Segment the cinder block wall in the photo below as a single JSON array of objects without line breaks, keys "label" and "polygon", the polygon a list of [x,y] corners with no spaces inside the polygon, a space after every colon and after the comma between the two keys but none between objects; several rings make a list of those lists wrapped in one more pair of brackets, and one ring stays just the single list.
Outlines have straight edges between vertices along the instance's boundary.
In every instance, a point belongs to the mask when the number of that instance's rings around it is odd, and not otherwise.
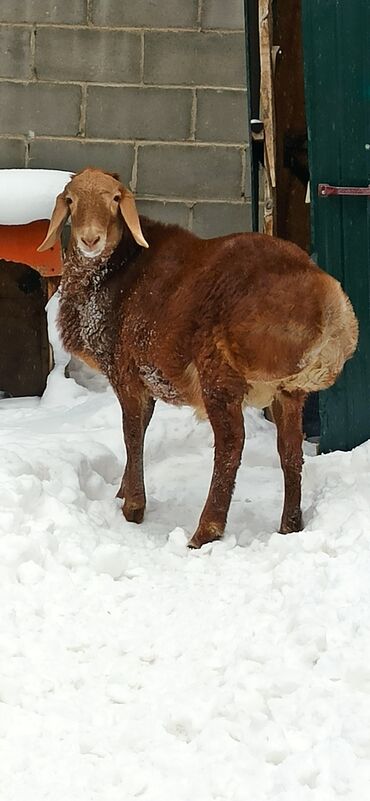
[{"label": "cinder block wall", "polygon": [[77,170],[89,164],[120,172],[123,180],[136,192],[142,212],[159,219],[176,222],[206,236],[247,229],[250,225],[250,214],[246,140],[246,112],[243,0],[57,0],[0,0],[0,167],[38,167]]}]

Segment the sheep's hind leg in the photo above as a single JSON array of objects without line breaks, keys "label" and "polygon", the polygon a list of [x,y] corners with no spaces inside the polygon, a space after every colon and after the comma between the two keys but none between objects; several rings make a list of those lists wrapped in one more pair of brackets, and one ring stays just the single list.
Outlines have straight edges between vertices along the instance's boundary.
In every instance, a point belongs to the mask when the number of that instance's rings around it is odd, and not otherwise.
[{"label": "sheep's hind leg", "polygon": [[120,488],[116,497],[125,498],[122,510],[125,517],[129,522],[141,523],[144,516],[146,501],[144,480],[143,459],[144,439],[146,430],[153,414],[155,402],[153,398],[145,394],[132,395],[124,394],[119,396],[122,410],[123,430],[127,456],[126,465]]},{"label": "sheep's hind leg", "polygon": [[244,423],[242,411],[242,397],[231,398],[220,392],[212,396],[205,396],[204,400],[208,416],[214,432],[214,445],[215,449],[213,474],[207,500],[199,521],[198,527],[188,544],[190,548],[199,548],[204,544],[221,538],[223,534],[234,488],[237,471],[240,463],[244,442]]},{"label": "sheep's hind leg", "polygon": [[282,468],[284,475],[284,485],[285,489],[284,504],[280,527],[280,533],[285,534],[300,531],[303,527],[301,508],[301,479],[303,459],[302,448],[303,439],[302,422],[303,407],[306,395],[303,391],[297,391],[290,393],[282,391],[274,400],[272,405],[274,418],[277,429],[277,444]]}]

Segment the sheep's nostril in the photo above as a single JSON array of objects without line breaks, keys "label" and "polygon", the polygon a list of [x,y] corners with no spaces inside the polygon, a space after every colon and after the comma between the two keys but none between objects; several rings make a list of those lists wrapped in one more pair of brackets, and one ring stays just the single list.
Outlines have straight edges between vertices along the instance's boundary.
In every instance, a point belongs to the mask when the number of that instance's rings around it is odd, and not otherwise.
[{"label": "sheep's nostril", "polygon": [[96,237],[87,238],[86,236],[85,238],[81,237],[81,242],[82,240],[83,244],[90,248],[92,248],[98,244],[101,238],[100,235]]}]

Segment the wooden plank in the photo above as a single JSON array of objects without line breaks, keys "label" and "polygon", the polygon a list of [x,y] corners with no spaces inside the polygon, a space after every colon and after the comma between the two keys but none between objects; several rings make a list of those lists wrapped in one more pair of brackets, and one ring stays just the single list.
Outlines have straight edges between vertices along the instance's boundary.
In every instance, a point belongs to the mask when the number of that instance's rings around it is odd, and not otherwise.
[{"label": "wooden plank", "polygon": [[273,29],[274,45],[279,48],[274,75],[274,90],[276,134],[276,232],[278,236],[296,243],[309,252],[310,246],[310,208],[306,201],[306,195],[308,175],[307,137],[306,127],[302,46],[301,37],[301,12],[299,0],[274,0],[274,20]]},{"label": "wooden plank", "polygon": [[259,48],[259,37],[258,0],[244,0],[246,57],[247,97],[248,124],[247,129],[247,140],[250,156],[250,176],[252,216],[252,230],[256,232],[259,230],[259,170],[261,147],[255,136],[251,132],[251,120],[259,118],[260,110],[260,71]]},{"label": "wooden plank", "polygon": [[264,159],[265,163],[264,176],[264,232],[271,235],[276,232],[276,219],[275,198],[276,176],[275,164],[276,160],[275,147],[275,116],[273,82],[273,58],[272,35],[272,13],[271,0],[259,0],[259,29],[261,76],[260,117],[264,124]]}]

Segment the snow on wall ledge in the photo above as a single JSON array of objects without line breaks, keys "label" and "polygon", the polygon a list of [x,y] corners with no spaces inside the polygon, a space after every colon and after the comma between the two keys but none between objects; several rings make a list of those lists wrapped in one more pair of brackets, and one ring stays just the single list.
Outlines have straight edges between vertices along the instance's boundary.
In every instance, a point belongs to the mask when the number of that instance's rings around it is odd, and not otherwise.
[{"label": "snow on wall ledge", "polygon": [[59,170],[33,169],[2,169],[0,173],[0,225],[20,225],[41,219],[50,219],[56,196],[63,190],[73,173]]}]

